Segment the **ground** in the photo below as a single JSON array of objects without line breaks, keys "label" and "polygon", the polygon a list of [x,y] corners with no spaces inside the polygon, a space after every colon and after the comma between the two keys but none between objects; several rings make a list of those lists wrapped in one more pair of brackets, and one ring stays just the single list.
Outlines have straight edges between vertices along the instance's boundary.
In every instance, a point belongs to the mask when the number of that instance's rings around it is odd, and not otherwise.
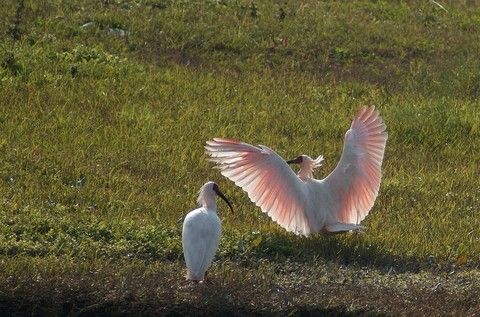
[{"label": "ground", "polygon": [[[9,0],[0,8],[0,216],[0,310],[10,316],[79,315],[220,315],[435,316],[477,316],[480,311],[480,191],[477,180],[480,173],[480,40],[480,3],[476,1],[355,1],[217,1],[105,0],[101,1]],[[384,119],[389,134],[383,167],[383,178],[377,202],[363,223],[367,229],[363,234],[300,237],[285,232],[249,201],[246,194],[218,173],[202,151],[205,141],[214,137],[228,137],[269,146],[288,159],[304,154],[312,156],[324,155],[326,161],[314,176],[324,178],[335,166],[341,154],[343,136],[357,110],[364,105],[375,105]],[[210,282],[192,287],[184,282],[185,269],[181,249],[181,217],[194,208],[197,191],[206,180],[214,180],[235,205],[233,214],[221,200],[218,209],[224,227],[220,248],[209,273]]]}]

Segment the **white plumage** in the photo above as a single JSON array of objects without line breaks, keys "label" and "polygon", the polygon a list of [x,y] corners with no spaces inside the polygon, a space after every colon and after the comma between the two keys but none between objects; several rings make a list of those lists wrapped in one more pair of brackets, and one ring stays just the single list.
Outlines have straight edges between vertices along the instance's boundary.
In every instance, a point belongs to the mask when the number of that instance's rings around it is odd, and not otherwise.
[{"label": "white plumage", "polygon": [[182,241],[185,261],[187,268],[187,274],[186,279],[193,281],[203,281],[207,270],[211,264],[219,244],[221,233],[221,222],[217,214],[217,206],[215,200],[216,194],[226,201],[231,209],[231,205],[214,182],[208,182],[201,187],[199,192],[198,203],[201,207],[188,213],[184,220],[182,234]]},{"label": "white plumage", "polygon": [[[313,179],[313,170],[320,165],[324,157],[320,156],[315,160],[305,155],[300,156],[287,162],[271,149],[263,145],[258,147],[245,143],[233,140],[216,138],[211,141],[207,141],[206,152],[218,166],[223,175],[233,181],[247,192],[250,199],[282,227],[289,231],[305,235],[316,232],[339,232],[362,229],[359,223],[367,216],[377,197],[381,180],[381,168],[387,139],[386,126],[379,114],[373,107],[363,108],[358,112],[345,136],[343,152],[340,160],[335,169],[323,180]],[[287,163],[296,163],[301,165],[297,176]]]}]

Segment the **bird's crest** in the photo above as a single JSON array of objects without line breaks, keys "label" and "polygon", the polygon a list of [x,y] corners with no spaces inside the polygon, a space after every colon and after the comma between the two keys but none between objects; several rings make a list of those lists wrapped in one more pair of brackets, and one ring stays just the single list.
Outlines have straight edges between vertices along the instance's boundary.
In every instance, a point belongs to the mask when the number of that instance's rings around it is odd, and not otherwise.
[{"label": "bird's crest", "polygon": [[323,155],[318,156],[315,160],[306,155],[303,155],[303,159],[301,165],[298,175],[301,179],[305,180],[306,179],[313,178],[313,173],[315,169],[321,166],[324,159]]}]

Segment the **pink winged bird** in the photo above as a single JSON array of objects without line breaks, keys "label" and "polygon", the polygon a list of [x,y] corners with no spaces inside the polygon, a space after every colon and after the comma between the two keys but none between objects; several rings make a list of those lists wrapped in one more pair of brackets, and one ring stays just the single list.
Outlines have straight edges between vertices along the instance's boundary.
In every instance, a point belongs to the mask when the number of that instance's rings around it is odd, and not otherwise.
[{"label": "pink winged bird", "polygon": [[[250,199],[282,227],[297,234],[307,235],[315,232],[333,233],[362,230],[360,222],[367,216],[377,197],[381,180],[381,169],[387,138],[386,126],[375,107],[362,108],[357,114],[345,136],[342,156],[336,167],[326,178],[319,180],[313,178],[314,169],[320,166],[324,156],[313,159],[306,155],[302,155],[292,160],[286,161],[271,149],[263,145],[255,146],[235,140],[215,138],[205,146],[206,152],[217,165],[223,175],[247,192]],[[297,175],[288,165],[294,163],[301,165]]]}]

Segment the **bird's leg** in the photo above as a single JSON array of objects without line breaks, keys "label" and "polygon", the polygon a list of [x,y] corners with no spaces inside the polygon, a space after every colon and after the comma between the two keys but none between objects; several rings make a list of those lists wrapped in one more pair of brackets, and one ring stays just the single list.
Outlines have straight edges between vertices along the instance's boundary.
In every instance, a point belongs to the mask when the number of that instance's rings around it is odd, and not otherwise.
[{"label": "bird's leg", "polygon": [[322,233],[325,235],[331,236],[335,235],[339,235],[344,234],[350,231],[334,231],[322,230]]},{"label": "bird's leg", "polygon": [[185,285],[195,285],[199,283],[200,282],[199,280],[195,280],[187,278],[186,278],[184,282]]},{"label": "bird's leg", "polygon": [[201,281],[192,278],[192,275],[188,269],[187,271],[187,275],[185,277],[185,282],[191,284],[197,284]]},{"label": "bird's leg", "polygon": [[202,283],[202,281],[194,280],[186,280],[182,283],[183,287],[190,288],[195,288]]},{"label": "bird's leg", "polygon": [[210,279],[207,278],[208,274],[208,271],[205,271],[204,277],[202,281],[201,282],[201,283],[210,284],[211,284],[211,283]]}]

